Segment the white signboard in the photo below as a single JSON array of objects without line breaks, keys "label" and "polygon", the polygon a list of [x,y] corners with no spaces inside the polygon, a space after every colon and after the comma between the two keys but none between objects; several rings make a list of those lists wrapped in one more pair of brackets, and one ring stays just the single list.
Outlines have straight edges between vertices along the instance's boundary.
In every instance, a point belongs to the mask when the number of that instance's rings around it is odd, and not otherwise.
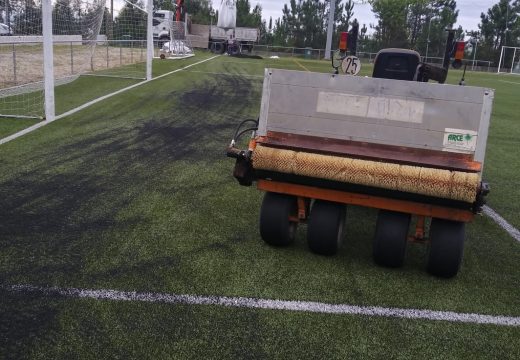
[{"label": "white signboard", "polygon": [[344,58],[341,64],[342,69],[345,74],[352,75],[357,75],[359,72],[361,68],[361,63],[359,59],[357,57],[353,56],[346,56],[348,57]]},{"label": "white signboard", "polygon": [[475,152],[478,138],[478,133],[474,131],[461,129],[456,129],[446,128],[445,131],[443,144],[445,152],[446,151],[467,152],[471,153]]}]

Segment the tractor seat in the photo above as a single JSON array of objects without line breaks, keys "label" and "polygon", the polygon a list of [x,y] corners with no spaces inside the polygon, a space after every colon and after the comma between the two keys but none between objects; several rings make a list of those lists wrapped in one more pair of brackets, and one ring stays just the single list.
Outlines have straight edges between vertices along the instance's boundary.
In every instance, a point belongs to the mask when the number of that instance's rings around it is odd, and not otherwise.
[{"label": "tractor seat", "polygon": [[419,64],[420,64],[420,56],[418,52],[412,50],[393,48],[381,50],[377,53],[374,64],[373,74],[372,77],[377,78],[381,78],[413,81]]}]

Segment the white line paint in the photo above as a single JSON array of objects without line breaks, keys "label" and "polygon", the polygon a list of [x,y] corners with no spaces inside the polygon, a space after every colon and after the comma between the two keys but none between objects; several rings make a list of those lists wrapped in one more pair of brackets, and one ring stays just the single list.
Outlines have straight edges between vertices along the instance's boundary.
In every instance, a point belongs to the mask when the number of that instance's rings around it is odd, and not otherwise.
[{"label": "white line paint", "polygon": [[503,80],[497,80],[504,83],[506,83],[518,85],[520,85],[520,82],[515,82]]},{"label": "white line paint", "polygon": [[148,83],[162,78],[176,73],[219,57],[219,55],[217,55],[201,61],[191,64],[170,72],[163,74],[152,79],[143,81],[98,98],[94,100],[84,104],[74,109],[64,113],[57,116],[53,119],[40,122],[34,125],[2,139],[0,139],[0,145],[1,145],[38,129],[51,123],[55,121],[71,115],[82,110],[102,101],[132,89],[139,87]]},{"label": "white line paint", "polygon": [[501,227],[511,236],[516,240],[520,242],[520,231],[510,224],[503,218],[491,208],[487,206],[483,206],[483,212],[493,220]]},{"label": "white line paint", "polygon": [[13,292],[26,293],[39,293],[46,296],[61,296],[69,298],[83,298],[101,300],[124,301],[133,301],[155,303],[198,305],[213,305],[230,307],[260,309],[294,311],[302,312],[334,314],[343,315],[357,315],[443,321],[477,324],[488,324],[504,326],[520,326],[520,317],[487,315],[472,313],[460,313],[448,311],[441,311],[369,306],[360,306],[344,304],[336,304],[302,301],[290,301],[236,297],[214,296],[181,295],[161,293],[153,293],[133,292],[104,289],[89,289],[46,287],[27,285],[0,285],[1,289]]},{"label": "white line paint", "polygon": [[196,73],[212,75],[230,76],[249,77],[262,79],[265,77],[262,75],[251,75],[247,74],[231,73],[213,72],[201,71],[193,70],[187,71],[191,73]]}]

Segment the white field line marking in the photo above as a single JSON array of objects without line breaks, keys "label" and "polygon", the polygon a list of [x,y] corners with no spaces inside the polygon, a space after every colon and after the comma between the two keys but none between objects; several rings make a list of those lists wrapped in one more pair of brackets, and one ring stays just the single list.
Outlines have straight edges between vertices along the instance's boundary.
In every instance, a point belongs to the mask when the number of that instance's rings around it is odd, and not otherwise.
[{"label": "white field line marking", "polygon": [[520,242],[520,231],[510,224],[503,218],[491,208],[487,206],[483,206],[483,212],[493,220],[501,227],[511,236],[516,240]]},{"label": "white field line marking", "polygon": [[160,293],[149,293],[120,291],[108,289],[89,289],[46,287],[27,285],[0,285],[0,289],[4,289],[11,292],[28,293],[38,293],[48,296],[62,296],[68,298],[83,298],[101,300],[124,301],[135,301],[153,303],[182,304],[193,305],[213,305],[230,307],[260,309],[278,310],[346,315],[356,315],[444,321],[478,324],[488,324],[506,326],[520,326],[520,317],[487,315],[472,313],[460,313],[448,311],[441,311],[369,306],[360,306],[344,304],[336,304],[302,301],[290,301],[236,297],[214,296],[183,295]]},{"label": "white field line marking", "polygon": [[38,123],[34,125],[2,139],[0,139],[0,145],[6,143],[40,128],[49,124],[55,121],[71,115],[95,104],[119,94],[162,78],[184,70],[203,63],[215,59],[221,55],[218,55],[183,67],[156,77],[150,80],[146,80],[111,93],[103,96],[91,101],[84,104],[76,108],[64,113],[57,116],[51,120],[46,120]]},{"label": "white field line marking", "polygon": [[520,85],[520,82],[515,82],[503,80],[497,80],[500,82],[507,83],[511,84]]},{"label": "white field line marking", "polygon": [[195,70],[191,70],[186,72],[192,73],[196,73],[213,75],[232,76],[246,77],[250,77],[263,79],[265,77],[262,75],[253,75],[234,73],[229,73],[215,72],[199,71]]}]

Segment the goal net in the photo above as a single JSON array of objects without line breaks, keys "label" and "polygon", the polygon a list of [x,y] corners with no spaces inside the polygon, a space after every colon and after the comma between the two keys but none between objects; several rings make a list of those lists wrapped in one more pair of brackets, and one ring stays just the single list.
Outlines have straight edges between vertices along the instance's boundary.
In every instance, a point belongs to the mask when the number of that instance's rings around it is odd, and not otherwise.
[{"label": "goal net", "polygon": [[188,57],[194,56],[191,40],[186,36],[186,23],[178,21],[172,21],[168,23],[169,30],[169,40],[163,44],[159,52],[161,59],[167,58],[172,59],[180,59]]},{"label": "goal net", "polygon": [[509,47],[503,46],[501,50],[501,54],[498,69],[498,73],[503,73],[520,74],[520,47]]},{"label": "goal net", "polygon": [[[45,99],[55,99],[53,107],[57,113],[62,113],[128,85],[132,81],[140,81],[147,78],[147,0],[129,0],[121,3],[111,11],[106,0],[2,0],[6,2],[0,9],[0,21],[3,31],[0,41],[0,116],[9,117],[24,117],[45,118]],[[44,56],[45,23],[50,19],[52,35],[51,47],[53,62],[50,66],[53,75],[52,82],[44,77],[46,62],[50,56]],[[52,90],[52,97],[44,96],[49,83],[53,83]],[[51,15],[46,17],[45,5]],[[94,80],[92,76],[102,76]]]}]

